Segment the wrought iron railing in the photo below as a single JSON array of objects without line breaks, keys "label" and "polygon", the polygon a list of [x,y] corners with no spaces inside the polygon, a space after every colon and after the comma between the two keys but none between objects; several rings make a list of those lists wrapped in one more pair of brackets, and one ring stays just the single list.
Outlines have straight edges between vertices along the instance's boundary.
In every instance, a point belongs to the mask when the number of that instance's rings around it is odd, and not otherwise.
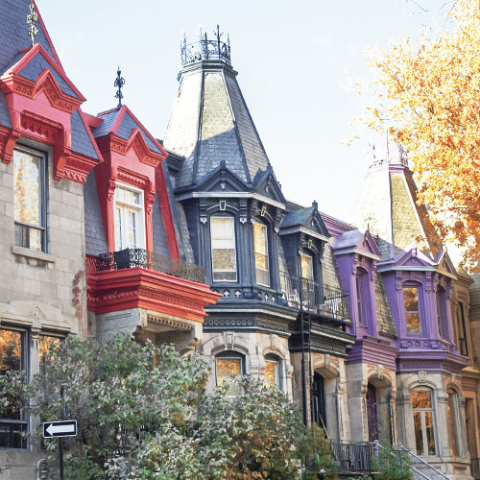
[{"label": "wrought iron railing", "polygon": [[141,267],[196,282],[201,283],[205,283],[205,275],[203,267],[176,259],[143,249],[134,248],[136,249],[125,249],[120,251],[104,253],[99,255],[88,262],[90,270],[94,272],[98,272],[112,270],[119,270],[136,267]]},{"label": "wrought iron railing", "polygon": [[282,284],[287,302],[289,306],[310,312],[323,315],[331,318],[343,320],[349,318],[349,314],[347,298],[347,292],[340,288],[327,285],[321,285],[306,278],[291,276],[286,272],[281,272]]},{"label": "wrought iron railing", "polygon": [[480,480],[480,458],[472,458],[471,461],[471,476],[476,480]]},{"label": "wrought iron railing", "polygon": [[229,41],[225,42],[221,41],[221,34],[217,25],[217,30],[215,33],[214,31],[215,39],[213,40],[208,39],[207,34],[200,34],[201,38],[200,40],[187,44],[185,36],[181,48],[182,65],[192,64],[204,60],[221,60],[230,65],[231,63],[231,50]]},{"label": "wrought iron railing", "polygon": [[332,455],[337,464],[336,470],[338,473],[355,472],[372,472],[372,460],[374,455],[373,444],[369,443],[351,443],[331,442]]},{"label": "wrought iron railing", "polygon": [[26,434],[28,426],[28,421],[14,420],[0,419],[0,448],[27,449],[27,441]]}]

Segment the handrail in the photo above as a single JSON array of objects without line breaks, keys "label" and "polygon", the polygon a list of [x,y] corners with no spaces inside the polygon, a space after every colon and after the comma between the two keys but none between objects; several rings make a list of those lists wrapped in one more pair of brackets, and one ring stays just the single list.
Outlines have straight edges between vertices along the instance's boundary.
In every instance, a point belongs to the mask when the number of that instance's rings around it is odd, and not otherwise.
[{"label": "handrail", "polygon": [[[399,450],[405,452],[409,455],[416,460],[417,463],[420,463],[431,471],[434,476],[432,477],[424,477],[426,478],[430,478],[434,480],[438,478],[446,480],[449,480],[449,478],[439,470],[415,454],[405,447],[400,443],[398,445]],[[413,469],[414,467],[410,467]],[[419,469],[414,469],[417,470]]]}]

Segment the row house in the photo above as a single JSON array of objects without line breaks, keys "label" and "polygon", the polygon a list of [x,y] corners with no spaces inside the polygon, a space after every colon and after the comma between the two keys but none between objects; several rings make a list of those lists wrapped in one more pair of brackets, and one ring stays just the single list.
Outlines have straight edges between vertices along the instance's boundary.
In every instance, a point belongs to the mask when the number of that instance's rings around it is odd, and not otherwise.
[{"label": "row house", "polygon": [[[157,343],[174,341],[180,351],[189,352],[201,337],[205,306],[215,302],[218,297],[204,282],[204,269],[180,260],[162,164],[167,155],[162,147],[125,105],[95,116],[83,112],[81,106],[85,99],[66,74],[34,2],[26,0],[0,0],[0,224],[0,240],[2,281],[0,303],[0,375],[9,370],[22,370],[30,378],[38,372],[42,355],[49,345],[72,333],[83,338],[90,334],[106,340],[114,331],[127,330],[141,339],[148,338]],[[34,428],[34,420],[13,407],[0,415],[0,476],[3,480],[35,478],[36,464],[46,454],[36,453],[23,433]]]},{"label": "row house", "polygon": [[[48,345],[70,334],[106,340],[117,331],[128,331],[139,340],[174,344],[181,353],[199,352],[211,362],[209,389],[247,373],[278,389],[298,404],[306,424],[314,422],[323,427],[334,445],[363,445],[374,440],[403,445],[414,455],[457,480],[480,479],[478,399],[480,374],[475,339],[480,300],[478,283],[463,270],[456,271],[421,208],[416,206],[414,183],[403,152],[395,146],[371,162],[356,227],[321,212],[315,200],[308,208],[286,199],[240,89],[232,63],[230,46],[219,33],[182,46],[178,93],[164,139],[155,138],[121,100],[121,71],[117,78],[119,105],[94,116],[80,110],[85,98],[67,77],[35,4],[29,0],[0,0],[0,162],[1,267],[6,279],[0,288],[0,374],[12,369],[23,370],[30,377],[38,372],[42,353]],[[14,410],[0,417],[0,467],[4,479],[34,478],[35,463],[41,458],[21,434],[33,427],[33,420]]]}]

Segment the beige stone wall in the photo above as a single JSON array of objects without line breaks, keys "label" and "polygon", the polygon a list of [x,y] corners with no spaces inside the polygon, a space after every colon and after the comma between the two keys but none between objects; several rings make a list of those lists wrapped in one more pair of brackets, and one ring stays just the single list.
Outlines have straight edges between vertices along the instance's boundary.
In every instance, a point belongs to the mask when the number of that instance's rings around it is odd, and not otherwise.
[{"label": "beige stone wall", "polygon": [[196,348],[197,352],[201,354],[209,360],[212,368],[207,388],[214,390],[216,385],[215,368],[215,359],[216,355],[225,352],[237,353],[244,357],[244,373],[260,379],[265,379],[265,356],[270,355],[275,357],[279,363],[279,375],[280,387],[285,394],[292,398],[292,380],[293,368],[291,361],[290,353],[288,349],[288,339],[273,334],[237,332],[207,333],[203,332],[203,339]]},{"label": "beige stone wall", "polygon": [[[43,253],[15,246],[14,203],[14,167],[13,160],[9,165],[0,162],[0,327],[17,327],[26,332],[29,353],[26,358],[31,376],[38,372],[38,342],[40,334],[54,334],[62,336],[71,333],[85,336],[87,327],[85,286],[85,250],[83,185],[67,180],[57,181],[53,179],[52,151],[33,142],[24,141],[25,145],[48,152],[48,204],[47,208],[48,242],[47,252]],[[36,463],[40,457],[28,451],[14,451],[0,450],[0,480],[34,479]]]}]

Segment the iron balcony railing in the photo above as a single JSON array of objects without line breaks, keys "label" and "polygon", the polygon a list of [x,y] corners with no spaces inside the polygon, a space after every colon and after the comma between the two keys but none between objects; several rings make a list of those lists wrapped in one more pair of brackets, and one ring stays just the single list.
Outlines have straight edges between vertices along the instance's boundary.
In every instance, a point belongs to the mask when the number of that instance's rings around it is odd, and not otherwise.
[{"label": "iron balcony railing", "polygon": [[199,283],[205,283],[205,275],[203,267],[142,249],[136,248],[128,248],[123,250],[114,252],[102,253],[89,262],[89,268],[95,272],[114,270],[119,270],[136,267],[141,267]]},{"label": "iron balcony railing", "polygon": [[347,298],[347,292],[340,288],[327,285],[321,285],[311,280],[301,277],[291,276],[286,272],[281,272],[281,280],[286,299],[289,306],[309,312],[326,316],[335,319],[344,320],[349,318],[349,314]]},{"label": "iron balcony railing", "polygon": [[231,49],[229,39],[226,43],[221,39],[223,35],[220,31],[218,24],[217,29],[214,33],[214,39],[209,39],[206,33],[200,33],[201,38],[197,41],[188,44],[185,36],[181,45],[181,52],[182,64],[183,66],[206,60],[219,60],[223,61],[229,65],[231,65]]}]

